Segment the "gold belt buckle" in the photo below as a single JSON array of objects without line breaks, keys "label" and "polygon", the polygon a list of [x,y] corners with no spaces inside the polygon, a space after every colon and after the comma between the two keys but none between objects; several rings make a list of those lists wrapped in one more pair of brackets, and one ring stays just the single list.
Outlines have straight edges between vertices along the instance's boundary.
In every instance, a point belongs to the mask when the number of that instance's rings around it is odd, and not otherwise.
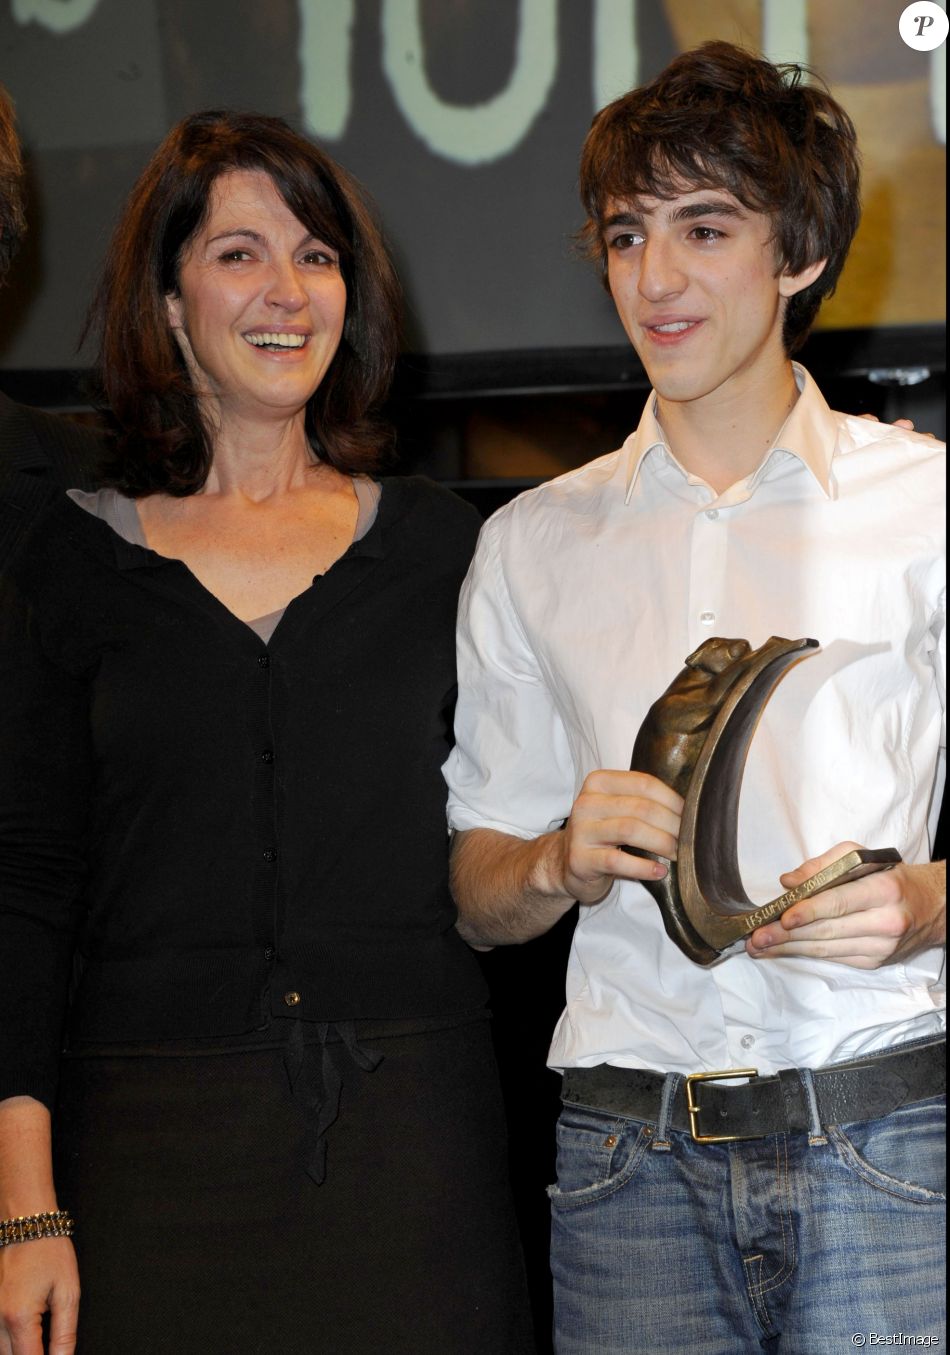
[{"label": "gold belt buckle", "polygon": [[693,1083],[712,1080],[729,1080],[741,1078],[758,1078],[758,1070],[753,1068],[745,1068],[696,1073],[687,1076],[685,1080],[686,1084],[686,1098],[692,1139],[698,1143],[720,1143],[741,1140],[745,1135],[703,1135],[698,1132],[697,1123],[701,1107],[694,1098]]}]

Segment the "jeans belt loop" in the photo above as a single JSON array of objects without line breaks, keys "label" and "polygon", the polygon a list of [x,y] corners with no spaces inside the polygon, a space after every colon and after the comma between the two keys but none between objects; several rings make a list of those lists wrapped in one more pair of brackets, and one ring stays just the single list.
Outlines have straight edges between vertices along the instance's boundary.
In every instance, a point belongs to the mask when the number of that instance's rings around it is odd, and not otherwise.
[{"label": "jeans belt loop", "polygon": [[816,1088],[813,1073],[810,1068],[802,1068],[798,1070],[805,1094],[809,1113],[809,1141],[811,1145],[816,1146],[827,1144],[827,1139],[821,1119]]},{"label": "jeans belt loop", "polygon": [[683,1080],[682,1074],[670,1073],[665,1077],[660,1103],[654,1147],[661,1149],[669,1149],[671,1145],[668,1135],[670,1117],[673,1101]]}]

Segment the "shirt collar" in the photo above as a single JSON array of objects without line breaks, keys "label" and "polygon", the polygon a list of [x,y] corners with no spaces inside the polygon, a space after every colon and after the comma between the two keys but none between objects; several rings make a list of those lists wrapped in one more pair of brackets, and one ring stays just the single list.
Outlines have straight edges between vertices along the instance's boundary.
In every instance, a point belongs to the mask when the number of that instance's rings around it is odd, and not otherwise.
[{"label": "shirt collar", "polygon": [[624,503],[629,503],[642,466],[647,456],[656,449],[673,459],[656,416],[656,392],[651,390],[639,426],[633,435],[627,440],[626,449],[628,465]]},{"label": "shirt collar", "polygon": [[[833,414],[807,370],[798,363],[792,363],[793,370],[800,395],[773,444],[748,482],[750,493],[767,474],[777,459],[783,460],[790,456],[799,460],[827,498],[837,497],[832,465],[837,439],[837,424]],[[657,420],[655,391],[651,391],[638,428],[626,444],[627,467],[625,504],[629,503],[644,461],[651,452],[659,448],[671,464],[677,464]]]},{"label": "shirt collar", "polygon": [[810,473],[825,496],[830,499],[836,498],[836,487],[832,470],[832,465],[837,443],[838,429],[835,417],[814,381],[804,367],[797,363],[792,363],[793,369],[800,396],[781,429],[772,448],[753,477],[756,483],[763,477],[770,462],[777,452],[795,456]]}]

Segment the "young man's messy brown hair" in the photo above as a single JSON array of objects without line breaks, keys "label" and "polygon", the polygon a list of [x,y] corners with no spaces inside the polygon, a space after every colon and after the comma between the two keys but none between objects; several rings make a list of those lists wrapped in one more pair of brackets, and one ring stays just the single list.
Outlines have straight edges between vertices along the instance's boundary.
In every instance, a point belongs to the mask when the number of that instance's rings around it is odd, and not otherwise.
[{"label": "young man's messy brown hair", "polygon": [[597,114],[583,147],[579,190],[589,218],[581,234],[588,253],[607,267],[602,225],[610,202],[630,202],[645,197],[666,198],[701,188],[724,188],[748,209],[772,218],[777,269],[797,274],[814,261],[828,259],[820,278],[788,301],[782,335],[787,354],[796,351],[806,338],[824,298],[833,293],[860,218],[860,170],[854,125],[844,110],[810,71],[796,64],[776,65],[731,44],[711,41],[677,57],[654,81],[615,100]]}]

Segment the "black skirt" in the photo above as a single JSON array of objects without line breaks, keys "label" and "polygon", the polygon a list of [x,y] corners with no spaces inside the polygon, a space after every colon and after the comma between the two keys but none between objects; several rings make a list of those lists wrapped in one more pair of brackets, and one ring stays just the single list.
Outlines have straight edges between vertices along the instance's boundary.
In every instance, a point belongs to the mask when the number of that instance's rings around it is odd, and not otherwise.
[{"label": "black skirt", "polygon": [[504,1119],[486,1020],[372,1041],[379,1066],[360,1066],[343,1042],[300,1051],[340,1082],[339,1114],[326,1132],[325,1177],[314,1180],[314,1110],[291,1084],[286,1048],[166,1056],[100,1055],[65,1059],[55,1122],[58,1195],[74,1214],[82,1290],[78,1355],[357,1355],[522,1355],[533,1350],[521,1255],[508,1187]]}]

